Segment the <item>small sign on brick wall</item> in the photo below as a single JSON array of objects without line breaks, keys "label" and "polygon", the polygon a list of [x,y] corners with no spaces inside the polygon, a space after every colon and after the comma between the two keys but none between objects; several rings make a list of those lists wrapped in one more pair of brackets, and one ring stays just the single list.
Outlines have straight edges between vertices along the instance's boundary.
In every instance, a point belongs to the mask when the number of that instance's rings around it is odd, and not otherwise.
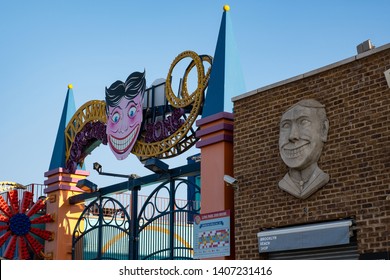
[{"label": "small sign on brick wall", "polygon": [[350,240],[350,228],[352,224],[352,220],[343,220],[339,221],[329,222],[298,226],[289,227],[278,229],[273,229],[261,231],[257,234],[259,247],[259,252],[261,253],[292,250],[297,249],[312,248],[345,244],[348,244]]},{"label": "small sign on brick wall", "polygon": [[230,210],[223,211],[198,215],[194,217],[194,247],[194,259],[198,259],[228,256],[230,255]]}]

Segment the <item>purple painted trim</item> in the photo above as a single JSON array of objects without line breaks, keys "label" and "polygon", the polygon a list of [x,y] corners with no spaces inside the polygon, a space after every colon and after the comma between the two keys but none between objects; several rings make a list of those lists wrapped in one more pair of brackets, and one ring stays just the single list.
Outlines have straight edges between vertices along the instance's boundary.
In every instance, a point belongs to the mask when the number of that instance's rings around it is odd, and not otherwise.
[{"label": "purple painted trim", "polygon": [[57,186],[53,186],[45,188],[44,193],[50,193],[58,190],[75,191],[80,192],[84,192],[84,191],[77,187],[70,186],[64,185],[55,185]]},{"label": "purple painted trim", "polygon": [[50,178],[44,181],[44,182],[45,185],[49,185],[53,184],[57,182],[74,183],[76,183],[81,179],[77,178],[73,178],[71,177],[67,174],[63,175],[65,176],[58,176]]},{"label": "purple painted trim", "polygon": [[62,167],[58,168],[55,169],[51,170],[50,170],[44,173],[45,178],[46,177],[50,177],[52,175],[60,173],[66,173],[64,172],[68,173],[63,169],[65,168],[61,168]]},{"label": "purple painted trim", "polygon": [[199,137],[197,138],[219,131],[233,131],[234,125],[229,123],[220,123],[213,126],[202,129],[202,128],[196,132],[196,137]]},{"label": "purple painted trim", "polygon": [[146,124],[146,129],[145,142],[150,143],[157,142],[167,138],[175,133],[184,123],[184,119],[180,119],[185,113],[183,108],[177,108],[173,110],[171,115],[162,120],[155,121],[154,123]]},{"label": "purple painted trim", "polygon": [[196,143],[196,147],[199,148],[213,144],[224,141],[227,142],[233,142],[233,135],[219,134],[221,135],[219,135],[205,139],[206,140],[199,141]]},{"label": "purple painted trim", "polygon": [[[87,155],[86,151],[92,148],[95,148],[96,142],[99,141],[104,145],[107,145],[106,124],[100,121],[94,122],[89,122],[84,125],[80,132],[77,133],[74,140],[71,144],[70,150],[70,154],[69,158],[66,163],[66,168],[69,173],[75,173],[77,169],[77,165],[81,163]],[[89,153],[92,151],[90,150]]]},{"label": "purple painted trim", "polygon": [[[57,169],[50,170],[44,173],[45,178],[46,177],[49,177],[56,174],[63,173],[71,175],[65,168],[59,167],[61,168],[55,168]],[[76,170],[74,174],[75,175],[79,175],[88,176],[91,174],[87,171],[83,170]]]},{"label": "purple painted trim", "polygon": [[223,119],[234,120],[234,115],[233,113],[225,112],[221,112],[207,117],[205,118],[199,119],[201,120],[196,121],[196,125],[199,126],[212,122],[218,120]]}]

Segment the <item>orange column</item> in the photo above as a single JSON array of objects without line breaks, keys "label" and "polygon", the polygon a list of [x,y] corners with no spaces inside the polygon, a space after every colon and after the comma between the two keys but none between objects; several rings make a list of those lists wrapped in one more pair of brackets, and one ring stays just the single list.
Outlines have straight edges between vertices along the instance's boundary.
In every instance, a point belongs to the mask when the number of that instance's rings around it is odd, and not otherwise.
[{"label": "orange column", "polygon": [[85,179],[90,173],[82,170],[76,170],[75,174],[69,174],[62,168],[58,168],[45,173],[45,175],[48,179],[44,182],[48,187],[44,190],[48,197],[47,207],[46,209],[47,213],[54,214],[55,222],[46,224],[46,230],[54,232],[54,240],[45,242],[45,254],[47,258],[57,260],[71,260],[72,256],[72,237],[75,226],[84,208],[82,203],[73,205],[69,205],[68,198],[84,192],[76,186],[78,180]]},{"label": "orange column", "polygon": [[231,256],[218,259],[234,259],[234,192],[233,188],[226,186],[224,179],[224,175],[228,175],[233,176],[233,113],[222,112],[207,117],[197,121],[197,125],[201,129],[197,132],[197,136],[201,139],[196,146],[201,149],[201,214],[226,210],[230,209],[231,216],[230,221],[231,238],[230,242],[231,246]]}]

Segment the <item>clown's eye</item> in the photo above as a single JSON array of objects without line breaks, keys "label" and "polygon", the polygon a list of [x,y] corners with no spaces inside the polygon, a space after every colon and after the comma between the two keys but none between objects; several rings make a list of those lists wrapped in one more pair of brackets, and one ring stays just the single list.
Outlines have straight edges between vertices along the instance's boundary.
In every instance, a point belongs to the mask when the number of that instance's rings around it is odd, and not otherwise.
[{"label": "clown's eye", "polygon": [[131,107],[128,114],[130,118],[133,118],[135,116],[136,112],[136,107]]},{"label": "clown's eye", "polygon": [[111,118],[114,123],[118,123],[118,120],[119,122],[120,117],[119,113],[114,113]]}]

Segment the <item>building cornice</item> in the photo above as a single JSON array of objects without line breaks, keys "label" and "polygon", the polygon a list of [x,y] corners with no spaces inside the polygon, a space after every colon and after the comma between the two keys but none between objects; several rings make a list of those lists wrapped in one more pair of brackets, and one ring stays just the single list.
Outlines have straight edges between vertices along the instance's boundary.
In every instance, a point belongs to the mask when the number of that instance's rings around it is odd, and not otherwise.
[{"label": "building cornice", "polygon": [[271,84],[243,94],[236,96],[232,98],[232,103],[237,101],[268,90],[284,85],[318,74],[332,69],[358,60],[385,50],[390,49],[390,43],[367,51],[356,55],[352,57],[339,61],[325,66],[287,79]]}]

